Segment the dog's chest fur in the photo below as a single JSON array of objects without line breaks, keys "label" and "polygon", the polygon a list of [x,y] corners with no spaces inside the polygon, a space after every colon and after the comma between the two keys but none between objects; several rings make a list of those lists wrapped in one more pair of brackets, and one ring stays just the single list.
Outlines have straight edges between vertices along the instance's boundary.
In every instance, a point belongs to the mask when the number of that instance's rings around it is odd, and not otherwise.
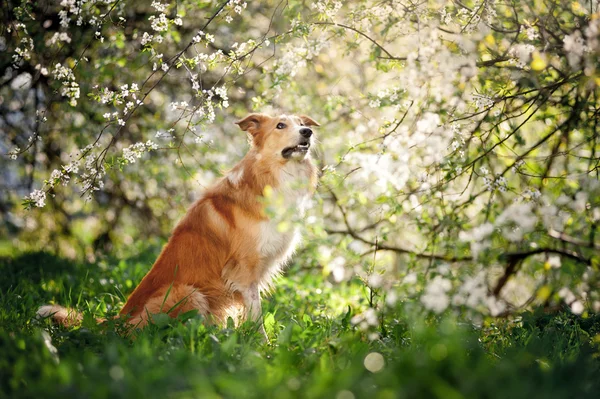
[{"label": "dog's chest fur", "polygon": [[308,163],[300,162],[289,162],[280,170],[279,179],[279,185],[267,201],[267,212],[269,220],[261,222],[259,230],[258,249],[262,260],[263,272],[270,274],[268,270],[275,267],[274,274],[278,271],[280,266],[291,256],[300,239],[300,234],[297,228],[293,227],[294,219],[303,215],[308,204],[310,196],[310,179],[311,167]]}]

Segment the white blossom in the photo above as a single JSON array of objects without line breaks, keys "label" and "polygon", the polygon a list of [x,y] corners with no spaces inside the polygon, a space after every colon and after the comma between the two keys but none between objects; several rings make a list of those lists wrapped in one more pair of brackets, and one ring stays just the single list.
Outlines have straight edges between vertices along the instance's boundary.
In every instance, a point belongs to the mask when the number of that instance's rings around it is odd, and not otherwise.
[{"label": "white blossom", "polygon": [[46,192],[42,190],[33,190],[35,191],[31,192],[29,196],[25,197],[26,200],[29,200],[33,202],[33,205],[40,208],[45,206],[46,194]]},{"label": "white blossom", "polygon": [[441,313],[447,308],[450,303],[450,299],[448,293],[452,287],[451,281],[440,276],[435,276],[429,283],[420,299],[424,307],[437,313]]}]

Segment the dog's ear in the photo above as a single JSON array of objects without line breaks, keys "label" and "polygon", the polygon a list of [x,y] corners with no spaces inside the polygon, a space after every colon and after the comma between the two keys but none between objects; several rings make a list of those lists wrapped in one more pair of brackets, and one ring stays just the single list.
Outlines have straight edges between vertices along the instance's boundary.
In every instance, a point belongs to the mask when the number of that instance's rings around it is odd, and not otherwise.
[{"label": "dog's ear", "polygon": [[305,126],[320,126],[320,124],[309,117],[305,115],[300,115],[299,117],[302,121]]},{"label": "dog's ear", "polygon": [[269,118],[267,115],[258,113],[253,113],[240,120],[234,123],[239,126],[241,130],[246,131],[253,136],[259,131],[262,126]]}]

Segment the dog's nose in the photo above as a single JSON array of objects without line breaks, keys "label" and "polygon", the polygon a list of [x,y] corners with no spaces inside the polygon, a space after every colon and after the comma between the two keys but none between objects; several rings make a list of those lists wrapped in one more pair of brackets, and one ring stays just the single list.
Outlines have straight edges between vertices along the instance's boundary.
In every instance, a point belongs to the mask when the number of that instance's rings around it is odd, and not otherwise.
[{"label": "dog's nose", "polygon": [[309,128],[302,128],[301,130],[300,128],[300,133],[303,137],[307,138],[311,137],[312,133],[313,133],[311,129]]}]

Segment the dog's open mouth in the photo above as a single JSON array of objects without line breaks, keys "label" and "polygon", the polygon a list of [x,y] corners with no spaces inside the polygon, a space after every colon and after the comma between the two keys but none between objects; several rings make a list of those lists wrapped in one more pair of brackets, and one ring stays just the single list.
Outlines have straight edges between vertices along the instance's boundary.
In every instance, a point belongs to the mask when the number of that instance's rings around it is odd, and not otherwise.
[{"label": "dog's open mouth", "polygon": [[287,159],[291,157],[294,153],[306,153],[309,151],[310,145],[310,141],[303,141],[305,142],[300,142],[297,146],[293,147],[289,147],[285,148],[282,152],[282,156]]}]

